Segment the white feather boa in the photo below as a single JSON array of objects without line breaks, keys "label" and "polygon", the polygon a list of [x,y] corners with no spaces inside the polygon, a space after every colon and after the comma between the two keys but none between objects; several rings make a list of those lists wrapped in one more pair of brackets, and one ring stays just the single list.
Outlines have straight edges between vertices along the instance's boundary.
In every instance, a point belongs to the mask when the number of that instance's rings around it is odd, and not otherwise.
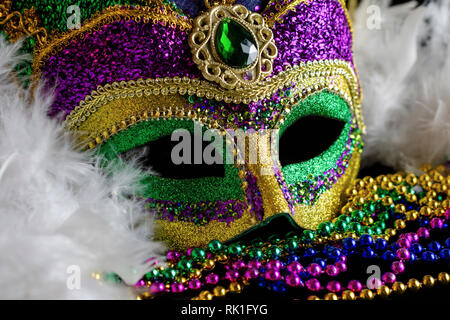
[{"label": "white feather boa", "polygon": [[[52,100],[38,91],[32,100],[29,92],[19,89],[9,76],[11,69],[22,57],[17,55],[18,44],[9,46],[0,38],[0,299],[98,299],[133,298],[132,292],[124,286],[116,286],[98,281],[91,276],[95,272],[117,272],[131,285],[151,267],[146,258],[161,255],[164,246],[151,240],[151,223],[146,222],[140,204],[123,197],[124,192],[132,192],[137,177],[130,169],[103,171],[90,155],[75,150],[73,140],[60,125],[46,117],[45,112]],[[450,112],[449,1],[419,9],[410,4],[389,9],[384,1],[378,1],[382,19],[379,31],[367,29],[367,7],[374,2],[365,1],[356,13],[355,28],[355,55],[364,90],[364,114],[367,127],[365,158],[366,163],[378,161],[399,169],[413,169],[425,162],[441,163],[450,159]],[[69,266],[78,266],[81,273],[80,289],[70,290],[67,285],[73,275]],[[427,40],[426,48],[419,45]]]}]

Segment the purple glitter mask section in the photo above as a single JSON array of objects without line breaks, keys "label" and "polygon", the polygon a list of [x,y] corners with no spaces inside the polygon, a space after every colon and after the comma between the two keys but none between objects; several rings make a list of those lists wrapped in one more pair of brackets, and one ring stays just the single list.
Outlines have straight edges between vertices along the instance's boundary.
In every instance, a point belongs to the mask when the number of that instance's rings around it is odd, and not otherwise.
[{"label": "purple glitter mask section", "polygon": [[280,22],[276,23],[273,30],[274,34],[275,42],[279,52],[273,66],[276,74],[280,72],[288,65],[295,65],[301,62],[316,60],[339,59],[352,62],[352,36],[345,12],[337,0],[319,0],[306,3],[302,3],[296,7],[296,11],[291,11],[284,15]]},{"label": "purple glitter mask section", "polygon": [[127,22],[119,21],[103,26],[100,30],[86,36],[82,39],[73,41],[64,49],[47,61],[42,71],[42,75],[47,79],[47,84],[50,88],[57,84],[55,101],[49,113],[50,117],[62,113],[64,117],[72,111],[77,104],[100,85],[114,82],[134,80],[142,78],[172,77],[177,76],[181,77],[200,78],[200,73],[191,58],[190,50],[185,32],[174,28],[151,24],[139,23],[131,20]]}]

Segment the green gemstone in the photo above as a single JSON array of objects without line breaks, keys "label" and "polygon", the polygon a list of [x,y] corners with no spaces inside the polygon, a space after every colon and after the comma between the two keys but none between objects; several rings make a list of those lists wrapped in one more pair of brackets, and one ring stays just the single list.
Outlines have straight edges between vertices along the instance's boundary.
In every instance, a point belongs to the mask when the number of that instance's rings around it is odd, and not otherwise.
[{"label": "green gemstone", "polygon": [[219,56],[223,62],[232,67],[237,68],[245,68],[255,62],[258,56],[258,51],[255,39],[247,29],[237,22],[229,18],[225,18],[219,23],[216,34],[216,49]]}]

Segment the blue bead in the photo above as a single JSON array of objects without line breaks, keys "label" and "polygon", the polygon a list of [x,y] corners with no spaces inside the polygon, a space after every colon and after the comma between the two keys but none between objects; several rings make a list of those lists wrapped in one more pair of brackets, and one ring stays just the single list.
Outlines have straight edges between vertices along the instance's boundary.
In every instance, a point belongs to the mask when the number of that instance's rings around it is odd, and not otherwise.
[{"label": "blue bead", "polygon": [[279,293],[287,291],[286,290],[285,286],[282,281],[277,281],[272,284],[272,288],[275,292]]},{"label": "blue bead", "polygon": [[258,278],[257,283],[258,286],[262,287],[266,287],[268,283],[268,281],[263,278]]},{"label": "blue bead", "polygon": [[376,254],[375,253],[371,248],[367,247],[368,248],[364,248],[362,252],[362,256],[367,259],[370,259],[376,257]]},{"label": "blue bead", "polygon": [[429,243],[427,247],[428,247],[428,249],[434,252],[438,252],[441,248],[442,246],[438,243],[440,242],[434,241],[433,241]]},{"label": "blue bead", "polygon": [[419,223],[420,227],[425,227],[429,225],[429,220],[427,219],[421,219]]},{"label": "blue bead", "polygon": [[387,251],[382,255],[382,259],[388,261],[392,261],[396,259],[396,257],[395,253],[389,250]]},{"label": "blue bead", "polygon": [[295,255],[291,255],[287,258],[287,262],[288,264],[294,261],[298,261],[299,259],[299,257]]},{"label": "blue bead", "polygon": [[370,235],[364,234],[360,236],[359,242],[360,246],[370,246],[374,243],[373,239]]},{"label": "blue bead", "polygon": [[447,238],[445,241],[445,246],[448,248],[450,248],[450,238]]},{"label": "blue bead", "polygon": [[450,249],[446,248],[441,250],[440,250],[439,254],[442,259],[449,260],[450,258]]},{"label": "blue bead", "polygon": [[316,258],[311,262],[316,263],[322,267],[320,268],[325,268],[326,266],[326,264],[325,260],[324,260],[320,258]]},{"label": "blue bead", "polygon": [[316,255],[316,251],[314,249],[310,248],[309,248],[307,249],[306,249],[304,253],[304,257],[312,257]]},{"label": "blue bead", "polygon": [[388,242],[385,240],[381,238],[378,238],[375,242],[375,249],[379,251],[384,250],[386,249]]},{"label": "blue bead", "polygon": [[422,246],[418,243],[413,243],[410,248],[410,250],[411,252],[416,254],[420,254],[423,250]]},{"label": "blue bead", "polygon": [[426,261],[427,262],[432,262],[436,260],[437,258],[437,257],[433,252],[429,251],[426,251],[422,253],[422,259]]},{"label": "blue bead", "polygon": [[408,263],[415,262],[417,259],[417,257],[414,253],[410,252],[410,257],[408,261]]},{"label": "blue bead", "polygon": [[328,253],[328,257],[335,260],[339,260],[339,259],[341,256],[342,255],[341,250],[337,249],[338,248],[333,248],[333,250],[332,250]]},{"label": "blue bead", "polygon": [[400,247],[400,245],[396,243],[394,243],[390,245],[390,249],[393,251],[397,251]]},{"label": "blue bead", "polygon": [[310,277],[311,279],[311,276],[309,272],[307,272],[303,271],[305,272],[300,272],[299,275],[301,279],[308,280]]},{"label": "blue bead", "polygon": [[343,241],[343,247],[348,250],[351,250],[356,248],[357,244],[356,240],[352,238],[345,238]]}]

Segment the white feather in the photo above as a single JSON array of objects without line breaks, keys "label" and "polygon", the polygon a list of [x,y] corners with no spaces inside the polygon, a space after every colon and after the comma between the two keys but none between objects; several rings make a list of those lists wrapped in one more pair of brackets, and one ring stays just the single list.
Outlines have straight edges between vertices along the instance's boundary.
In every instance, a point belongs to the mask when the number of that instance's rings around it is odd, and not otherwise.
[{"label": "white feather", "polygon": [[[116,272],[129,284],[134,284],[152,265],[151,257],[161,257],[164,248],[161,244],[151,240],[152,226],[139,203],[128,199],[125,194],[135,192],[137,176],[134,170],[126,166],[100,169],[99,160],[94,159],[91,154],[74,150],[74,140],[57,121],[49,119],[45,114],[53,98],[42,94],[39,86],[32,100],[29,92],[19,88],[9,75],[12,67],[25,57],[16,55],[20,44],[8,45],[0,37],[0,289],[0,299],[86,299],[133,298],[133,292],[125,285],[118,286],[96,280],[91,275],[95,272]],[[80,289],[71,290],[67,285],[75,274],[68,272],[71,266],[79,266],[81,273]]]},{"label": "white feather", "polygon": [[[377,161],[399,170],[417,170],[423,163],[441,164],[450,159],[450,52],[449,45],[450,23],[450,1],[440,1],[431,3],[424,7],[417,7],[415,2],[389,7],[388,2],[379,0],[374,1],[364,0],[356,13],[354,27],[354,48],[356,63],[359,69],[364,94],[363,103],[363,113],[367,127],[367,133],[364,138],[366,145],[363,159],[366,165]],[[366,22],[373,21],[374,7],[369,6],[376,6],[381,14],[380,28],[369,28],[374,25]]]}]

